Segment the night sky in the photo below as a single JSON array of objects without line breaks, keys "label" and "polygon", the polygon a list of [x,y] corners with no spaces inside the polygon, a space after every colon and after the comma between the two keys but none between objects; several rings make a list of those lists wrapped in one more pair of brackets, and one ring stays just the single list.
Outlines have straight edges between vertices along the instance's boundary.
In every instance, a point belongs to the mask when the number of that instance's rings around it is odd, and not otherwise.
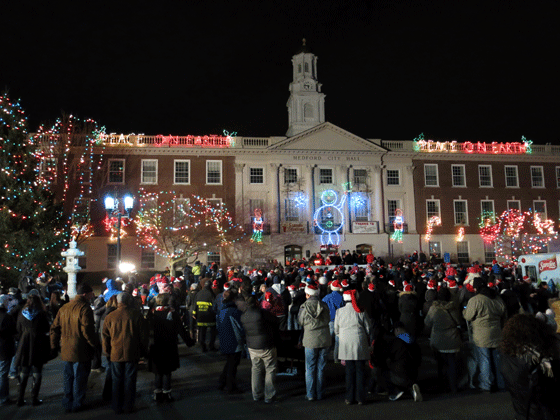
[{"label": "night sky", "polygon": [[52,121],[64,113],[97,120],[108,132],[183,135],[221,134],[224,128],[241,136],[284,136],[288,127],[287,103],[292,75],[291,57],[299,50],[303,36],[318,59],[318,75],[325,94],[326,120],[362,137],[401,140],[412,139],[422,132],[433,140],[520,141],[522,134],[537,144],[560,143],[558,129],[560,90],[558,67],[560,49],[559,0],[412,1],[237,1],[156,1],[106,2],[4,1],[0,7],[0,89],[7,88],[12,98],[19,98],[29,118],[29,129],[34,132],[40,123]]}]

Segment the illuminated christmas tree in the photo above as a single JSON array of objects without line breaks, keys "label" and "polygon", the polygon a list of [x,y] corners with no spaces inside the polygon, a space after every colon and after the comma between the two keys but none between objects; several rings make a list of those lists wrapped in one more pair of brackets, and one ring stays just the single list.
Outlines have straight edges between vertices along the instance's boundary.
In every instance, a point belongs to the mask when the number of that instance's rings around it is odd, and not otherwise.
[{"label": "illuminated christmas tree", "polygon": [[218,251],[238,241],[245,236],[242,228],[234,223],[232,217],[223,203],[217,203],[196,195],[184,197],[173,192],[148,193],[142,190],[138,193],[140,208],[135,219],[137,239],[140,246],[152,249],[155,253],[167,259],[171,270],[174,270],[174,265],[180,262],[193,263],[201,252]]},{"label": "illuminated christmas tree", "polygon": [[552,240],[557,238],[558,233],[554,228],[554,222],[549,219],[543,219],[541,214],[531,211],[521,212],[515,209],[510,209],[503,212],[498,218],[494,218],[492,214],[483,216],[479,225],[480,229],[480,234],[484,242],[494,244],[496,257],[501,257],[506,260],[515,260],[519,255],[544,252],[548,243]]},{"label": "illuminated christmas tree", "polygon": [[91,205],[97,198],[93,198],[92,191],[101,187],[103,176],[101,171],[104,153],[94,153],[94,147],[100,148],[104,147],[102,139],[105,135],[105,127],[99,127],[98,123],[91,119],[82,120],[72,115],[64,114],[53,123],[41,125],[32,140],[36,148],[36,156],[40,160],[41,172],[40,181],[45,187],[56,191],[64,204],[64,211],[67,216],[68,228],[73,239],[80,243],[95,233],[91,217]]},{"label": "illuminated christmas tree", "polygon": [[11,284],[15,282],[21,277],[23,270],[29,269],[32,275],[38,272],[53,272],[57,263],[62,260],[60,253],[66,241],[63,228],[64,224],[61,207],[55,204],[53,192],[44,187],[39,178],[40,160],[34,155],[35,147],[29,139],[27,128],[27,120],[18,101],[13,101],[4,93],[0,98],[0,241],[3,247],[0,257],[0,276],[8,278]]}]

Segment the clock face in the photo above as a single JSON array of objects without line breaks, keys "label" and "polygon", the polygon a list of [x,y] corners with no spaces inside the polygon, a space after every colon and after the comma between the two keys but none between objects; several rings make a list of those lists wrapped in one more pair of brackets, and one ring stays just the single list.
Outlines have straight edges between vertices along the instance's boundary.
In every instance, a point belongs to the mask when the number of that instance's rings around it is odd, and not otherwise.
[{"label": "clock face", "polygon": [[305,82],[303,86],[304,89],[306,90],[310,90],[312,86],[310,82]]}]

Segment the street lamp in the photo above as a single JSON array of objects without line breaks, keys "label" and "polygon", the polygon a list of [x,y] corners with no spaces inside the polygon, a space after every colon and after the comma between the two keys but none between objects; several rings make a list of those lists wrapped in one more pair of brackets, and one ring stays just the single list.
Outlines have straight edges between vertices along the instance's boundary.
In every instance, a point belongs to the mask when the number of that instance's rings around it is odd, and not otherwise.
[{"label": "street lamp", "polygon": [[134,204],[134,200],[132,196],[126,194],[122,199],[123,206],[121,207],[119,204],[119,198],[108,195],[104,200],[105,209],[107,212],[109,218],[117,217],[117,267],[120,267],[121,263],[121,245],[120,240],[121,220],[122,217],[129,218],[130,214]]}]

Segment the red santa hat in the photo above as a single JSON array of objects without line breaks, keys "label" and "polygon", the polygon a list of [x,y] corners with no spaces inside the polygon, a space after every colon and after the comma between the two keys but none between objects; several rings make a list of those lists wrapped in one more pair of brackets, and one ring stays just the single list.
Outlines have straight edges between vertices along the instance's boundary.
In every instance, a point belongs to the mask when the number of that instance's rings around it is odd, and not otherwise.
[{"label": "red santa hat", "polygon": [[457,288],[458,286],[457,287],[457,282],[454,280],[449,280],[448,283],[448,287],[451,288]]},{"label": "red santa hat", "polygon": [[317,296],[319,295],[319,291],[316,285],[312,284],[310,284],[305,287],[305,293],[310,296]]},{"label": "red santa hat", "polygon": [[389,267],[391,269],[393,266],[390,262],[388,265],[388,269]]},{"label": "red santa hat", "polygon": [[404,291],[407,292],[412,292],[413,290],[413,286],[409,284],[408,284],[404,287]]},{"label": "red santa hat", "polygon": [[330,288],[334,291],[342,291],[343,288],[340,282],[341,281],[336,280],[332,282]]},{"label": "red santa hat", "polygon": [[433,280],[429,280],[427,284],[427,288],[431,290],[435,289],[436,285],[436,284],[435,280],[431,279]]},{"label": "red santa hat", "polygon": [[289,292],[295,292],[296,290],[296,289],[295,285],[291,284],[293,285],[289,285],[288,288]]},{"label": "red santa hat", "polygon": [[371,282],[368,286],[368,291],[370,292],[374,292],[375,288],[375,285],[372,283]]},{"label": "red santa hat", "polygon": [[132,296],[134,296],[134,297],[138,296],[138,290],[136,287],[132,292]]},{"label": "red santa hat", "polygon": [[349,284],[347,280],[345,278],[341,283],[342,287],[345,289],[349,287]]},{"label": "red santa hat", "polygon": [[230,282],[226,282],[224,285],[224,291],[229,290],[231,288],[231,284]]},{"label": "red santa hat", "polygon": [[395,281],[393,280],[389,280],[388,284],[393,287],[395,287]]},{"label": "red santa hat", "polygon": [[529,276],[523,276],[523,281],[530,283],[531,283],[531,280]]},{"label": "red santa hat", "polygon": [[351,302],[352,306],[356,312],[358,312],[359,313],[363,311],[359,307],[357,303],[356,292],[356,290],[348,290],[343,293],[343,297],[344,301]]},{"label": "red santa hat", "polygon": [[213,288],[217,289],[219,286],[219,284],[217,280],[214,280],[212,284],[212,288]]},{"label": "red santa hat", "polygon": [[488,288],[494,288],[495,286],[496,285],[492,282],[488,282],[487,285]]},{"label": "red santa hat", "polygon": [[265,292],[264,299],[268,302],[270,302],[272,300],[273,296],[272,292]]},{"label": "red santa hat", "polygon": [[475,291],[473,285],[470,283],[465,283],[465,286],[468,291],[472,293],[476,292]]}]

